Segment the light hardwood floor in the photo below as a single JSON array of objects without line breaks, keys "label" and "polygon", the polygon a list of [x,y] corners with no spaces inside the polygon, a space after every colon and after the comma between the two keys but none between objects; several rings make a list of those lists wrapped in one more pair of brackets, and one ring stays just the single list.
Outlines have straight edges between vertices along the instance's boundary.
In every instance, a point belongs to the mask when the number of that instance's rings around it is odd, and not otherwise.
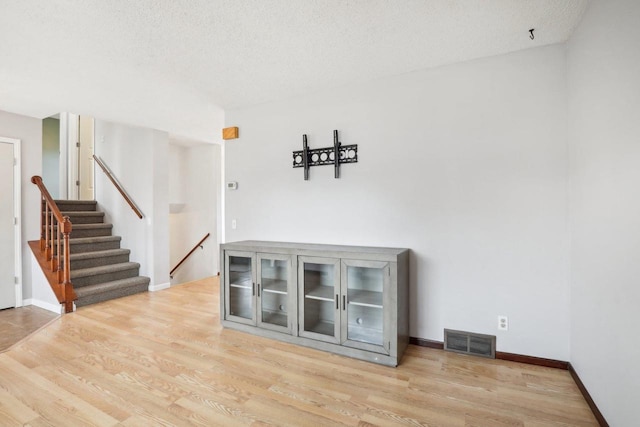
[{"label": "light hardwood floor", "polygon": [[597,423],[567,371],[460,355],[410,345],[399,368],[390,368],[223,329],[219,325],[218,281],[214,278],[177,286],[158,292],[141,294],[82,308],[55,321],[25,341],[0,356],[0,425],[59,426],[92,425],[103,426],[192,425],[215,426],[251,425],[306,426],[350,425],[354,426],[391,425],[425,426],[593,426]]},{"label": "light hardwood floor", "polygon": [[61,315],[59,315],[35,306],[26,306],[22,307],[0,310],[0,352],[4,351],[16,344]]}]

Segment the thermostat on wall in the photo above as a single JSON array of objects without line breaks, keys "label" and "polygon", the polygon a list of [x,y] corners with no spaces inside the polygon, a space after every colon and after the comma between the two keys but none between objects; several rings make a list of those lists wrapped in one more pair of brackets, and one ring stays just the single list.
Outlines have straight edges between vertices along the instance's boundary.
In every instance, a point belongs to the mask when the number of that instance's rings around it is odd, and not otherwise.
[{"label": "thermostat on wall", "polygon": [[237,190],[238,186],[238,183],[236,182],[228,182],[227,185],[227,189],[230,190]]}]

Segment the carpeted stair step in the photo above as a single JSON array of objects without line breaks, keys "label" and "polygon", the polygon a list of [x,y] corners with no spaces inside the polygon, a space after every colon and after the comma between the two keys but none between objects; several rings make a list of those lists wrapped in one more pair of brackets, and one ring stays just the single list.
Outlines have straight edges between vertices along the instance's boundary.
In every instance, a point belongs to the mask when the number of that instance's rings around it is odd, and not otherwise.
[{"label": "carpeted stair step", "polygon": [[94,285],[107,282],[134,277],[138,276],[140,264],[133,262],[127,262],[123,263],[102,266],[80,269],[71,271],[71,282],[75,289],[90,285]]},{"label": "carpeted stair step", "polygon": [[104,212],[98,211],[61,211],[63,216],[69,216],[74,227],[77,224],[102,223],[104,222]]},{"label": "carpeted stair step", "polygon": [[70,236],[73,240],[73,238],[97,237],[104,236],[111,236],[112,232],[113,225],[108,223],[80,223],[78,224],[72,224],[72,231]]},{"label": "carpeted stair step", "polygon": [[[70,251],[71,255],[80,253],[116,249],[120,249],[121,236],[98,236],[96,237],[72,238],[69,239]],[[57,239],[53,239],[53,254],[57,255]],[[64,241],[61,239],[61,248]]]},{"label": "carpeted stair step", "polygon": [[115,264],[125,263],[129,262],[130,250],[121,248],[119,249],[114,249],[99,251],[95,251],[73,254],[70,257],[71,271],[82,269]]},{"label": "carpeted stair step", "polygon": [[97,211],[97,201],[68,200],[54,200],[56,204],[61,212],[74,211]]},{"label": "carpeted stair step", "polygon": [[140,276],[135,277],[90,285],[74,289],[78,298],[76,301],[76,307],[80,307],[96,303],[147,291],[150,280],[148,277]]},{"label": "carpeted stair step", "polygon": [[[70,248],[71,281],[77,296],[76,307],[80,307],[99,302],[147,291],[150,282],[150,278],[139,276],[140,264],[130,261],[131,250],[120,248],[121,237],[112,235],[113,225],[104,223],[104,213],[97,210],[97,203],[93,201],[77,201],[57,200],[56,202],[63,215],[69,216],[72,223],[72,231],[69,242]],[[57,253],[57,229],[54,228],[53,252]],[[50,233],[51,227],[46,231]]]},{"label": "carpeted stair step", "polygon": [[[121,236],[100,236],[98,237],[90,237],[69,239],[70,249],[70,253],[73,254],[113,249],[120,249]],[[54,253],[56,248],[54,244]]]},{"label": "carpeted stair step", "polygon": [[[72,231],[69,238],[97,237],[102,236],[110,236],[112,232],[113,225],[108,223],[90,223],[86,224],[72,224]],[[54,228],[54,238],[57,231],[57,224]]]}]

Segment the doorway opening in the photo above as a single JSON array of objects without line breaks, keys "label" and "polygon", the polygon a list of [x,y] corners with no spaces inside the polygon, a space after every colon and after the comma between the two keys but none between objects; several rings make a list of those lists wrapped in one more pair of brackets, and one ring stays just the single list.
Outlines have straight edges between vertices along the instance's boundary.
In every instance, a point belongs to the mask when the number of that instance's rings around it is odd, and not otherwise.
[{"label": "doorway opening", "polygon": [[77,200],[94,200],[95,196],[94,181],[94,117],[69,113],[61,113],[43,120],[43,141],[42,145],[43,153],[43,181],[54,199]]}]

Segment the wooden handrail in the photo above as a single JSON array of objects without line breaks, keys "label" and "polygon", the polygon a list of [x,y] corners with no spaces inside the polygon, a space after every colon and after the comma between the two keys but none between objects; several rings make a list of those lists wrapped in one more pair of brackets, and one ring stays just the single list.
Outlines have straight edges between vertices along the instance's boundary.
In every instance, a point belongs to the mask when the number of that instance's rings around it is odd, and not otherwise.
[{"label": "wooden handrail", "polygon": [[[40,217],[41,230],[40,243],[40,249],[49,265],[51,272],[55,273],[57,280],[57,287],[51,284],[60,303],[65,305],[65,313],[73,311],[73,301],[77,299],[70,278],[70,247],[69,240],[72,229],[72,224],[68,216],[63,216],[44,184],[40,176],[33,176],[30,181],[40,189],[42,199]],[[56,250],[53,249],[56,244]]]},{"label": "wooden handrail", "polygon": [[207,233],[191,250],[186,256],[182,258],[182,259],[170,272],[170,276],[172,279],[174,273],[198,247],[200,247],[205,240],[210,236],[210,233]]},{"label": "wooden handrail", "polygon": [[94,153],[93,157],[95,161],[101,168],[116,188],[138,217],[141,219],[143,218],[143,214],[116,179],[104,162],[98,157]]}]

